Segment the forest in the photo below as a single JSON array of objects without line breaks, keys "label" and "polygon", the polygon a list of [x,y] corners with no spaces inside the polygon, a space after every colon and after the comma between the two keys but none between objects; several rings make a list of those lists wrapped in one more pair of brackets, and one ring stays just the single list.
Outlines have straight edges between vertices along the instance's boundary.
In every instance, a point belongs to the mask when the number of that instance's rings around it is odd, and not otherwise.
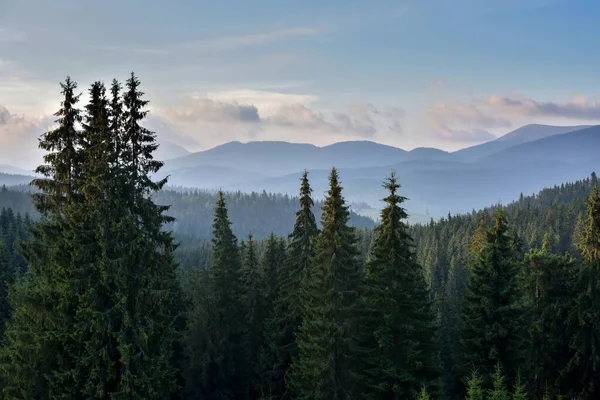
[{"label": "forest", "polygon": [[308,172],[299,177],[298,198],[265,194],[248,195],[164,190],[168,179],[151,180],[163,164],[152,156],[157,147],[156,134],[143,127],[148,103],[133,72],[123,85],[114,79],[108,88],[100,80],[90,85],[88,103],[82,107],[76,83],[68,77],[61,85],[62,102],[56,114],[56,128],[41,135],[40,146],[47,153],[30,190],[3,188],[0,192],[0,391],[2,399],[481,399],[593,399],[598,397],[600,348],[600,201],[596,175],[521,198],[514,202],[418,225],[408,225],[401,185],[394,172],[382,182],[385,206],[376,226],[351,214],[343,193],[343,179],[333,167],[324,202],[314,203]]}]

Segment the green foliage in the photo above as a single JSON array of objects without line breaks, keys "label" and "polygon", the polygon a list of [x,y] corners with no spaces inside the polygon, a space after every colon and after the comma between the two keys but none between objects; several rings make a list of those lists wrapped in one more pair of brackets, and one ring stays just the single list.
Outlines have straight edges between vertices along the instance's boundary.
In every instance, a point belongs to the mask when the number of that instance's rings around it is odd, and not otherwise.
[{"label": "green foliage", "polygon": [[512,400],[527,400],[529,399],[526,385],[525,384],[522,380],[521,378],[521,374],[518,374],[517,379],[515,383],[513,392],[512,396]]},{"label": "green foliage", "polygon": [[12,313],[12,308],[8,298],[9,287],[13,284],[16,278],[16,273],[10,261],[10,255],[4,241],[0,241],[0,340],[3,336],[5,323],[8,321]]},{"label": "green foliage", "polygon": [[475,369],[471,375],[467,382],[467,387],[465,400],[483,400],[484,398],[483,380],[479,374]]},{"label": "green foliage", "polygon": [[223,194],[219,193],[213,224],[212,266],[208,271],[208,276],[199,275],[197,284],[209,287],[207,295],[195,297],[200,303],[192,303],[186,339],[187,369],[185,374],[186,382],[186,395],[192,398],[216,399],[226,397],[244,399],[249,397],[250,389],[251,362],[248,351],[247,308],[244,303],[246,294],[243,289],[241,261],[237,239],[232,232],[228,212]]},{"label": "green foliage", "polygon": [[600,285],[600,198],[597,186],[594,186],[588,200],[586,217],[579,235],[580,239],[578,245],[582,258],[582,263],[575,284],[574,292],[577,294],[569,317],[571,325],[572,338],[570,343],[572,355],[564,373],[569,385],[568,389],[564,392],[572,396],[587,398],[596,396],[600,389],[600,375],[598,371],[600,367],[600,296],[598,292]]},{"label": "green foliage", "polygon": [[[133,73],[127,84],[129,90],[125,108],[130,115],[127,135],[111,131],[109,105],[103,84],[97,81],[90,89],[90,100],[83,118],[75,106],[79,97],[74,94],[77,85],[69,79],[62,85],[64,100],[57,116],[58,128],[43,135],[39,146],[48,151],[44,164],[36,170],[45,177],[31,182],[41,190],[34,195],[35,206],[44,218],[31,228],[32,239],[25,247],[25,256],[29,264],[29,273],[17,287],[12,299],[16,307],[14,317],[8,328],[2,360],[5,398],[130,398],[161,399],[169,396],[175,391],[175,371],[172,367],[173,339],[172,291],[175,283],[174,244],[170,233],[162,231],[163,224],[171,220],[162,214],[168,207],[157,206],[147,197],[165,183],[153,183],[146,174],[156,171],[163,164],[152,161],[152,152],[156,147],[154,140],[139,124],[146,112],[141,110],[146,104],[137,88],[139,82]],[[118,147],[125,154],[131,149],[128,163],[149,167],[132,169],[116,151]],[[75,125],[81,122],[84,130],[79,132]]]},{"label": "green foliage", "polygon": [[568,320],[570,311],[575,294],[572,290],[572,282],[576,275],[575,262],[568,254],[563,256],[549,253],[550,240],[548,236],[544,242],[542,250],[531,250],[526,254],[522,276],[524,295],[525,314],[528,322],[528,347],[526,368],[531,376],[532,394],[539,396],[550,389],[553,394],[566,383],[561,377],[561,370],[569,363],[569,345]]},{"label": "green foliage", "polygon": [[439,380],[441,373],[439,366],[439,351],[437,329],[423,270],[414,257],[412,239],[408,233],[405,222],[407,215],[401,205],[405,198],[396,194],[399,186],[393,173],[384,186],[390,193],[384,200],[386,205],[381,214],[381,222],[374,232],[375,239],[366,268],[366,288],[364,299],[367,309],[368,321],[363,331],[368,334],[366,341],[370,346],[366,369],[368,387],[364,396],[376,398],[404,398],[415,397],[423,386],[429,387],[434,393],[439,393]]},{"label": "green foliage", "polygon": [[286,381],[292,361],[298,354],[296,336],[302,323],[303,314],[302,306],[305,302],[304,297],[311,295],[304,292],[308,287],[308,278],[312,259],[314,255],[314,240],[318,233],[317,224],[312,209],[314,205],[307,171],[302,174],[299,202],[299,209],[296,213],[296,220],[293,230],[288,239],[289,244],[286,249],[284,241],[280,238],[279,249],[280,254],[285,249],[285,260],[280,262],[275,283],[273,314],[267,322],[266,341],[263,351],[262,368],[262,376],[267,383],[264,391],[278,399],[289,399]]},{"label": "green foliage", "polygon": [[487,232],[486,243],[469,271],[466,293],[461,315],[459,336],[461,349],[460,364],[465,377],[472,368],[491,374],[497,363],[503,367],[511,381],[516,375],[522,355],[522,312],[520,308],[520,293],[517,277],[518,272],[514,254],[514,248],[503,211],[497,211],[495,225]]},{"label": "green foliage", "polygon": [[510,400],[510,396],[506,389],[505,379],[500,366],[498,363],[495,370],[492,381],[492,390],[490,390],[488,397],[489,400]]},{"label": "green foliage", "polygon": [[348,226],[349,213],[342,194],[342,188],[339,183],[337,171],[333,169],[330,176],[330,188],[323,207],[322,227],[315,244],[315,256],[311,268],[305,296],[303,296],[303,322],[297,340],[299,352],[293,363],[290,378],[290,385],[297,398],[324,398],[347,399],[358,397],[357,383],[360,373],[358,356],[361,352],[357,349],[361,315],[359,298],[362,291],[362,267],[354,229]]}]

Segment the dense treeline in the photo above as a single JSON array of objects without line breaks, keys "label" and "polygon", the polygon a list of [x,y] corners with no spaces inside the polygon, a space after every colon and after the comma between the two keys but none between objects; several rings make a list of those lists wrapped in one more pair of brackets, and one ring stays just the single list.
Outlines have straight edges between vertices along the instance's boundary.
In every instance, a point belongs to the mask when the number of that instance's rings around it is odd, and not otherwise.
[{"label": "dense treeline", "polygon": [[[265,239],[272,233],[282,236],[286,235],[292,230],[298,199],[286,195],[266,193],[256,193],[226,192],[225,196],[232,222],[232,230],[236,236],[243,237],[250,232],[258,239]],[[164,189],[153,194],[153,199],[156,204],[170,205],[169,213],[175,220],[165,225],[165,229],[172,230],[179,239],[191,238],[209,241],[212,235],[212,229],[211,225],[213,209],[218,197],[216,193],[199,190],[174,190]],[[39,214],[33,205],[29,197],[29,188],[25,186],[0,187],[0,207],[10,208],[23,214],[27,213],[34,219],[39,218]],[[349,224],[360,229],[372,229],[375,225],[374,221],[367,217],[351,212]],[[311,210],[320,218],[322,202],[316,202]]]},{"label": "dense treeline", "polygon": [[[40,146],[47,151],[33,199],[40,218],[34,222],[5,209],[1,214],[0,271],[5,277],[1,292],[3,337],[0,352],[0,384],[3,399],[111,398],[140,399],[520,399],[597,398],[600,375],[596,365],[599,359],[600,205],[596,177],[548,190],[505,207],[493,207],[475,215],[453,216],[425,226],[409,227],[401,189],[393,172],[383,185],[387,194],[379,225],[372,231],[354,228],[337,171],[331,170],[330,187],[322,204],[315,205],[307,172],[301,177],[299,198],[289,203],[292,221],[288,236],[269,231],[261,241],[248,232],[236,236],[231,210],[236,200],[219,192],[209,205],[192,199],[178,217],[189,221],[196,203],[202,210],[211,207],[211,242],[189,240],[178,250],[170,229],[174,222],[160,197],[172,194],[161,190],[167,180],[154,182],[149,178],[163,165],[151,157],[157,146],[154,134],[142,126],[146,111],[139,80],[132,74],[123,88],[114,80],[107,96],[102,82],[92,84],[88,105],[81,111],[75,83],[68,78],[62,86],[64,99],[57,114],[57,128],[42,135]],[[25,274],[15,273],[18,257],[18,249],[29,267]]]}]

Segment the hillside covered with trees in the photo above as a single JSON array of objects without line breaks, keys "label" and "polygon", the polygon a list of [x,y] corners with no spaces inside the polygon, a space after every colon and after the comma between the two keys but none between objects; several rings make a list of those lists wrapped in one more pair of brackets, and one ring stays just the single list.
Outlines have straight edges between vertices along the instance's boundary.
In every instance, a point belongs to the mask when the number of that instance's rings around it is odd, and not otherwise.
[{"label": "hillside covered with trees", "polygon": [[[328,191],[322,204],[315,204],[308,172],[300,178],[298,198],[192,193],[161,190],[167,182],[149,179],[163,166],[151,156],[157,147],[154,134],[143,127],[147,104],[137,77],[132,73],[123,86],[115,80],[108,88],[96,81],[89,90],[89,103],[81,108],[76,83],[69,78],[61,85],[63,100],[57,114],[57,128],[42,135],[40,145],[47,153],[34,184],[35,219],[22,202],[30,195],[22,191],[1,190],[6,206],[0,214],[0,302],[1,306],[0,391],[2,399],[442,399],[595,399],[600,392],[598,310],[600,306],[600,199],[596,177],[546,190],[503,207],[497,206],[467,215],[450,216],[431,224],[408,226],[401,185],[393,171],[383,184],[385,207],[375,228],[353,226],[343,190],[343,179],[335,168],[330,171]],[[178,248],[173,231],[189,238]],[[201,240],[209,225],[212,241]],[[253,232],[261,222],[265,229]]]}]

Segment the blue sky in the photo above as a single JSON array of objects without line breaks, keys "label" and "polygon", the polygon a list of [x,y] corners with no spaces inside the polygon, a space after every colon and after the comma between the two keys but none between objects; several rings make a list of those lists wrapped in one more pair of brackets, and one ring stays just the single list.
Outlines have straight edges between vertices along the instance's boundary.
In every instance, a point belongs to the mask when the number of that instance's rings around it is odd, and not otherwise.
[{"label": "blue sky", "polygon": [[[158,136],[198,151],[231,140],[284,140],[322,145],[341,140],[372,140],[409,149],[423,145],[453,150],[484,141],[527,123],[584,124],[600,122],[600,53],[598,49],[597,23],[600,19],[600,2],[592,0],[394,0],[346,1],[228,0],[211,1],[189,0],[107,0],[100,2],[73,0],[0,0],[0,147],[26,149],[60,103],[58,82],[71,75],[84,91],[93,80],[125,79],[132,69],[139,75],[153,107],[150,125],[160,131]],[[0,163],[15,151],[0,151]]]}]

